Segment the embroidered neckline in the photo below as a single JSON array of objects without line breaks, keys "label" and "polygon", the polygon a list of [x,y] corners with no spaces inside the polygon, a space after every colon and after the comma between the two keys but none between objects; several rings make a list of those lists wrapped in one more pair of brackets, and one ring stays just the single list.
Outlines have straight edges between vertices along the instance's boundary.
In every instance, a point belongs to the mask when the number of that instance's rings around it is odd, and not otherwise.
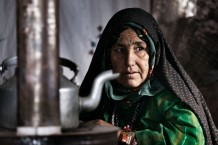
[{"label": "embroidered neckline", "polygon": [[[126,125],[125,124],[123,128],[126,130],[132,131],[136,130],[136,126],[135,126],[141,115],[142,111],[144,107],[145,102],[144,99],[139,99],[135,108],[134,113],[131,120]],[[112,116],[111,121],[111,123],[115,126],[119,127],[119,119],[121,119],[117,110],[117,106],[118,107],[116,103],[115,105]]]}]

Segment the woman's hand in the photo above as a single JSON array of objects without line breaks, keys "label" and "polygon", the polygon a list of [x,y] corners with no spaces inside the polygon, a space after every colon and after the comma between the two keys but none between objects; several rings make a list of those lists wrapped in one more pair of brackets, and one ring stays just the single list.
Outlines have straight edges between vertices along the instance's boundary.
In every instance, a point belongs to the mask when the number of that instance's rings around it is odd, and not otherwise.
[{"label": "woman's hand", "polygon": [[[107,122],[100,119],[95,119],[97,120],[86,121],[88,122],[84,122],[81,124],[88,125],[100,125],[109,127],[113,127],[115,126]],[[117,133],[117,137],[119,137],[122,131],[120,128]]]}]

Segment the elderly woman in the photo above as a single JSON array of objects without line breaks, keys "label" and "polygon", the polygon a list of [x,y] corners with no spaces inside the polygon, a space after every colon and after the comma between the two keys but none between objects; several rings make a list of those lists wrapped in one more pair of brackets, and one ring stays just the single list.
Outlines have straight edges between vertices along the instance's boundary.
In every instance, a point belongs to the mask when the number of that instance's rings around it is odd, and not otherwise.
[{"label": "elderly woman", "polygon": [[120,77],[117,80],[105,82],[101,101],[99,106],[95,111],[88,114],[83,114],[80,118],[84,121],[90,121],[97,124],[109,126],[113,125],[120,128],[119,135],[120,144],[136,144],[140,145],[165,144],[201,145],[206,144],[210,145],[217,144],[216,128],[203,98],[201,94],[192,81],[183,69],[175,57],[172,51],[167,44],[156,22],[152,16],[144,10],[137,8],[128,8],[118,12],[111,18],[102,34],[98,44],[89,69],[80,88],[80,95],[85,96],[89,94],[94,78],[103,71],[110,69],[117,73],[120,73]]}]

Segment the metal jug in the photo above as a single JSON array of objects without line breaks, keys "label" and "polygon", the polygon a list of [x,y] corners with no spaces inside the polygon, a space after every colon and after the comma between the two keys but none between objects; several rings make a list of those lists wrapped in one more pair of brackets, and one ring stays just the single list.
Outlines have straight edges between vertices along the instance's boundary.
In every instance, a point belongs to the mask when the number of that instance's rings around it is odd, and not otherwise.
[{"label": "metal jug", "polygon": [[[105,81],[117,78],[120,74],[113,74],[111,70],[104,72],[98,76],[93,83],[93,87],[89,96],[85,97],[79,97],[78,94],[79,86],[74,83],[74,79],[78,73],[78,69],[77,65],[68,59],[60,58],[60,65],[67,67],[74,71],[74,76],[70,81],[66,76],[62,75],[60,77],[60,89],[59,87],[60,106],[61,126],[63,130],[69,130],[75,128],[79,126],[79,113],[82,111],[91,111],[95,109],[98,105],[100,101],[101,93],[102,88]],[[0,85],[0,128],[10,129],[12,130],[16,129],[17,123],[17,101],[16,78],[16,74]],[[17,64],[17,57],[13,57],[8,59],[4,60],[0,66],[0,71],[1,75],[4,74],[8,67],[13,66]]]}]

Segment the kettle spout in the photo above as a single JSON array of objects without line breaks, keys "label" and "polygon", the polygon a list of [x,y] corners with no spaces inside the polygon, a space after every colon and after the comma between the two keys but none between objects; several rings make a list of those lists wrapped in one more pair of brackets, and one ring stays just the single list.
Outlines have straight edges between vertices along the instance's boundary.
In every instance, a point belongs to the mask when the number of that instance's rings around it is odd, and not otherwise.
[{"label": "kettle spout", "polygon": [[79,98],[80,104],[79,103],[80,107],[80,111],[87,112],[92,111],[98,107],[101,97],[102,90],[104,83],[105,82],[109,80],[115,79],[119,77],[120,74],[119,73],[115,73],[113,74],[112,70],[107,70],[109,71],[106,71],[97,76],[95,80],[94,79],[93,87],[89,96],[87,97],[81,97]]}]

